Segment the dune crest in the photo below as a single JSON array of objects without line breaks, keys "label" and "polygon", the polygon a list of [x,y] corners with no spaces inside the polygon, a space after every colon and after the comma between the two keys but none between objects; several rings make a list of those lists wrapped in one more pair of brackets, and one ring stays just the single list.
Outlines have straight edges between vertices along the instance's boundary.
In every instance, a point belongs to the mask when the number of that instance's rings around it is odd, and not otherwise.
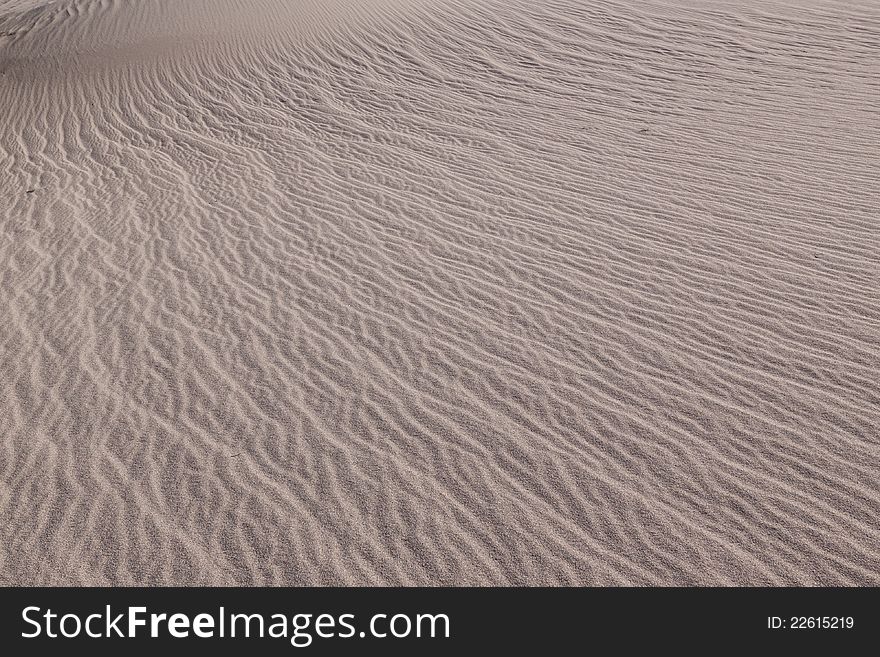
[{"label": "dune crest", "polygon": [[0,413],[0,583],[29,584],[880,584],[880,223],[880,140],[876,67],[880,12],[872,3],[519,0],[345,1],[0,0]]}]

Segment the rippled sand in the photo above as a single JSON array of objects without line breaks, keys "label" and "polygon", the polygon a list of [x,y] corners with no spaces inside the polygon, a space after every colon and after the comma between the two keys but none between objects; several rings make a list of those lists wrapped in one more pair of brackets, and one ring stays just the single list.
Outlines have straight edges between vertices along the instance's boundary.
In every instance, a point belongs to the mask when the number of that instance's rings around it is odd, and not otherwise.
[{"label": "rippled sand", "polygon": [[880,562],[880,8],[877,2],[625,0],[59,0],[0,0],[0,584],[879,584]]}]

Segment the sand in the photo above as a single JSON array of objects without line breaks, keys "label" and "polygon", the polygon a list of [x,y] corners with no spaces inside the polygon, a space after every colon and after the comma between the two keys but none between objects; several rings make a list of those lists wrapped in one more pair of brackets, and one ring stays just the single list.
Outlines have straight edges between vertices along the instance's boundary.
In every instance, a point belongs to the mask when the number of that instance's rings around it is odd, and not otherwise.
[{"label": "sand", "polygon": [[0,0],[0,584],[759,585],[880,584],[880,8],[876,2],[623,0]]}]

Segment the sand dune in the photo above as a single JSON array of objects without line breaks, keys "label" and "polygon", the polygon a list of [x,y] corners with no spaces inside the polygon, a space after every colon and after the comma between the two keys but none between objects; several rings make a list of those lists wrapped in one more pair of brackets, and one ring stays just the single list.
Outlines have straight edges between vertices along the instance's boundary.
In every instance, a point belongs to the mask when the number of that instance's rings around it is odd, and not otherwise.
[{"label": "sand dune", "polygon": [[880,584],[880,6],[873,2],[687,2],[683,0],[257,0],[0,0],[0,584]]}]

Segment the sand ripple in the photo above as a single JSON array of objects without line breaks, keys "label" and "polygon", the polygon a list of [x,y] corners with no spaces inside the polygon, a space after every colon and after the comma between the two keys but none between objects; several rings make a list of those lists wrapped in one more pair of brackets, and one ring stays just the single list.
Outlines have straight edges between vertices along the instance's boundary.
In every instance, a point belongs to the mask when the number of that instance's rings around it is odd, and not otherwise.
[{"label": "sand ripple", "polygon": [[874,3],[516,0],[235,2],[114,0],[0,1],[0,582],[24,584],[880,584],[880,8]]}]

